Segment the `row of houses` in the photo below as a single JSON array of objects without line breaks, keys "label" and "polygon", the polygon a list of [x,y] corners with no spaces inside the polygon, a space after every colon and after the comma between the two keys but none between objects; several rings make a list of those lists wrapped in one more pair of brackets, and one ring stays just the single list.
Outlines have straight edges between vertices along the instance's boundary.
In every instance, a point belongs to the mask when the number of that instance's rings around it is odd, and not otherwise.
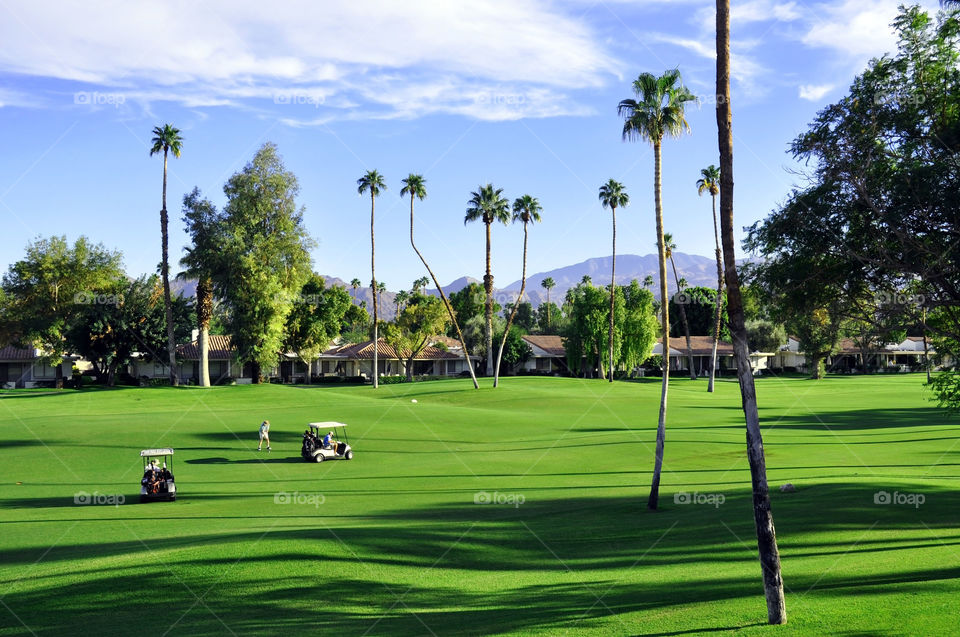
[{"label": "row of houses", "polygon": [[[312,377],[371,377],[374,343],[369,341],[364,343],[334,345],[307,364],[291,353],[285,354],[277,368],[262,371],[266,376],[285,382],[303,382],[308,374]],[[69,378],[73,367],[90,370],[90,364],[73,356],[66,356],[59,362],[47,361],[40,350],[7,346],[0,349],[0,387],[7,388],[41,386],[54,382],[59,364],[64,378]],[[459,341],[440,336],[414,358],[413,369],[414,375],[457,376],[468,372]],[[211,382],[252,383],[253,366],[238,362],[229,335],[209,335],[208,360]],[[923,368],[925,354],[922,337],[907,337],[904,341],[885,345],[868,353],[872,369],[892,371],[909,371]],[[521,367],[524,372],[546,374],[569,374],[565,349],[560,335],[527,335],[522,337],[530,347],[533,356]],[[798,339],[789,336],[787,343],[774,352],[753,352],[750,356],[754,373],[791,371],[808,372],[808,358],[800,351]],[[843,339],[836,353],[826,360],[828,370],[836,372],[863,371],[865,355],[852,339]],[[177,374],[182,383],[196,382],[199,377],[200,348],[195,335],[193,341],[179,346]],[[381,339],[376,345],[379,376],[405,374],[404,362],[394,349]],[[704,377],[709,371],[713,345],[711,336],[691,336],[694,371]],[[130,365],[129,374],[145,381],[168,378],[168,365],[139,358]],[[671,339],[670,366],[672,371],[686,371],[689,364],[685,338]],[[736,369],[731,343],[719,342],[717,351],[719,372]],[[656,342],[652,355],[663,355],[662,342]],[[929,357],[936,352],[929,348]],[[471,356],[475,364],[479,358]]]}]

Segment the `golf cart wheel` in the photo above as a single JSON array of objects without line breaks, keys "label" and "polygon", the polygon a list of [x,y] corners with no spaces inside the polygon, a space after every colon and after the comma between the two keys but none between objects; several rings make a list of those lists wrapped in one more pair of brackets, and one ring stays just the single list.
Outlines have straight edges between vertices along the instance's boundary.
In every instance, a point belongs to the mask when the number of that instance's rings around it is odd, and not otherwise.
[{"label": "golf cart wheel", "polygon": [[346,460],[352,460],[353,458],[353,454],[352,450],[348,450],[344,456]]},{"label": "golf cart wheel", "polygon": [[314,460],[317,464],[318,463],[322,462],[324,459],[323,453],[319,453],[314,456]]}]

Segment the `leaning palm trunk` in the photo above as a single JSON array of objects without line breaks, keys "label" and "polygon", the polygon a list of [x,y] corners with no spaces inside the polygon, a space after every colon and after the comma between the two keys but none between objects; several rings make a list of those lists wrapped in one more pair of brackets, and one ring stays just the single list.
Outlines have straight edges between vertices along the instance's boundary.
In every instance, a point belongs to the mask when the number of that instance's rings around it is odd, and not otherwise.
[{"label": "leaning palm trunk", "polygon": [[663,364],[661,395],[656,441],[655,464],[650,492],[647,505],[649,509],[657,510],[665,440],[665,423],[667,408],[668,389],[670,365],[669,304],[667,293],[667,278],[665,248],[662,217],[661,184],[661,147],[660,140],[655,140],[653,145],[655,157],[655,207],[661,301],[662,352]]},{"label": "leaning palm trunk", "polygon": [[610,298],[609,339],[609,382],[613,383],[614,377],[614,319],[615,297],[615,274],[616,252],[616,227],[615,214],[616,206],[611,206],[612,219],[613,223],[612,230],[612,256],[611,275]]},{"label": "leaning palm trunk", "polygon": [[717,28],[717,104],[716,109],[721,170],[721,222],[723,251],[728,298],[728,312],[746,425],[747,450],[751,474],[755,522],[769,624],[782,624],[787,622],[779,556],[767,482],[764,450],[760,427],[754,381],[750,364],[743,309],[735,258],[733,215],[733,146],[730,100],[730,27],[729,0],[717,0],[716,22]]},{"label": "leaning palm trunk", "polygon": [[167,150],[164,148],[164,160],[162,198],[161,221],[162,253],[161,272],[164,297],[164,304],[167,340],[168,349],[169,381],[172,386],[178,386],[178,378],[176,366],[176,345],[174,331],[172,306],[169,277],[168,246],[168,216],[166,204],[167,178]]},{"label": "leaning palm trunk", "polygon": [[414,240],[413,223],[414,223],[413,200],[414,195],[411,193],[410,226],[410,239],[411,245],[414,250],[427,270],[437,289],[454,326],[463,351],[464,359],[475,389],[479,389],[479,385],[474,372],[466,343],[454,312],[438,280],[417,247]]},{"label": "leaning palm trunk", "polygon": [[378,351],[379,339],[378,334],[379,298],[375,273],[375,246],[374,217],[375,199],[374,188],[371,188],[371,280],[373,299],[373,363],[372,372],[374,389],[378,388]]},{"label": "leaning palm trunk", "polygon": [[[691,342],[689,326],[685,310],[685,303],[678,303],[679,308],[686,341],[689,372],[691,380],[697,380],[696,371],[694,367],[694,361]],[[680,282],[672,255],[670,259],[672,269],[676,282],[678,293],[680,292]]]},{"label": "leaning palm trunk", "polygon": [[522,301],[525,289],[526,277],[528,231],[526,222],[524,224],[524,232],[523,257],[521,287],[519,294],[514,304],[508,319],[499,348],[494,369],[494,387],[498,387],[499,372],[506,340],[518,309],[519,305]]},{"label": "leaning palm trunk", "polygon": [[720,330],[721,312],[721,300],[723,288],[723,275],[721,253],[717,228],[716,199],[715,195],[711,195],[713,210],[713,218],[715,233],[717,270],[717,294],[715,302],[714,327],[712,350],[708,387],[707,391],[712,393],[714,389],[715,376],[717,361],[717,353]]}]

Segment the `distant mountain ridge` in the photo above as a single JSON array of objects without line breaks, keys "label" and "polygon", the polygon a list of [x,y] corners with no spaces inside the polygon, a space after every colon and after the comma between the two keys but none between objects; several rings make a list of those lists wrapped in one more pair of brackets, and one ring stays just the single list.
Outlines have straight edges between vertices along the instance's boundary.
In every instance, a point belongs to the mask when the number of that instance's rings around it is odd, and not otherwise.
[{"label": "distant mountain ridge", "polygon": [[[555,286],[550,292],[550,300],[559,305],[568,289],[579,284],[584,275],[590,276],[594,285],[605,286],[609,284],[611,256],[593,258],[574,264],[529,275],[524,298],[535,306],[546,301],[547,293],[540,283],[547,277],[554,278]],[[674,251],[673,256],[679,277],[686,279],[688,286],[701,286],[712,288],[716,287],[716,263],[713,258]],[[626,285],[635,279],[642,283],[646,276],[652,276],[656,283],[658,276],[658,259],[656,254],[639,255],[626,254],[617,256],[617,285]],[[361,286],[355,290],[345,281],[337,277],[323,276],[327,286],[337,285],[346,288],[356,303],[364,302],[371,315],[373,294],[368,286]],[[386,291],[381,296],[381,319],[389,321],[396,317],[396,292]],[[521,281],[517,280],[502,288],[495,288],[495,298],[500,305],[515,300],[519,292]],[[481,280],[470,276],[461,276],[443,287],[448,296],[461,290],[471,283],[483,284]],[[196,282],[192,280],[170,281],[173,288],[189,298],[195,294]],[[668,260],[668,290],[671,295],[677,290],[671,266]],[[659,297],[658,283],[650,287],[655,296]],[[426,293],[439,296],[436,289],[428,288]]]}]

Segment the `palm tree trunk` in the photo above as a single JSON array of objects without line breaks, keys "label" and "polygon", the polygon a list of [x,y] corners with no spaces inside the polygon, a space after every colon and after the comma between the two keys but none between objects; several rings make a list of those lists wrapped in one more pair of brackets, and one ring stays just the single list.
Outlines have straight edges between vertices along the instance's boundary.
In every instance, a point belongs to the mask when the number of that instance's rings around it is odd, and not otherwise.
[{"label": "palm tree trunk", "polygon": [[546,288],[547,294],[547,327],[550,328],[551,318],[550,294],[550,287]]},{"label": "palm tree trunk", "polygon": [[717,294],[715,303],[714,326],[713,341],[708,386],[707,391],[711,393],[714,391],[714,386],[717,358],[717,353],[720,329],[721,311],[721,301],[723,286],[723,277],[721,251],[717,226],[716,201],[716,196],[711,194],[712,205],[713,209],[713,218],[715,233],[717,270]]},{"label": "palm tree trunk", "polygon": [[437,289],[452,322],[455,328],[463,351],[464,359],[475,389],[479,389],[479,385],[475,375],[472,362],[470,358],[467,346],[454,312],[438,280],[415,244],[413,228],[414,220],[414,213],[413,194],[411,194],[410,215],[410,239],[411,245],[417,255],[427,270]]},{"label": "palm tree trunk", "polygon": [[717,46],[717,103],[716,108],[721,175],[721,223],[729,318],[746,426],[747,451],[751,474],[755,522],[769,624],[784,624],[787,620],[784,599],[779,554],[769,496],[762,436],[760,428],[755,388],[749,357],[743,309],[735,258],[733,215],[733,144],[730,99],[730,27],[729,0],[716,0]]},{"label": "palm tree trunk", "polygon": [[655,166],[655,208],[661,300],[661,315],[663,366],[661,396],[656,440],[655,465],[647,507],[652,510],[657,509],[665,440],[665,422],[666,416],[670,365],[669,324],[669,304],[667,288],[666,258],[663,231],[661,190],[661,140],[654,140]]},{"label": "palm tree trunk", "polygon": [[924,352],[924,364],[926,371],[926,377],[928,386],[931,382],[931,372],[929,356],[926,322],[926,309],[923,307],[922,314],[922,325],[923,333],[922,331]]},{"label": "palm tree trunk", "polygon": [[612,218],[612,256],[611,275],[610,298],[609,342],[609,382],[613,383],[614,377],[614,319],[615,297],[615,274],[616,252],[616,221],[615,214],[616,206],[611,206]]},{"label": "palm tree trunk", "polygon": [[371,280],[373,299],[373,365],[372,372],[374,389],[378,388],[378,343],[379,339],[378,330],[378,318],[379,314],[378,309],[378,295],[377,284],[375,274],[375,244],[374,221],[375,200],[374,189],[371,189]]},{"label": "palm tree trunk", "polygon": [[161,272],[164,295],[164,303],[168,350],[169,380],[171,386],[178,386],[178,377],[176,367],[176,345],[175,341],[169,275],[168,250],[168,217],[166,203],[167,179],[167,168],[168,152],[165,147],[164,157],[162,199],[161,220],[162,254]]},{"label": "palm tree trunk", "polygon": [[509,331],[512,325],[519,306],[522,301],[525,289],[527,257],[528,229],[526,222],[524,224],[524,231],[523,254],[522,271],[521,288],[518,296],[515,301],[507,322],[501,341],[496,359],[496,364],[494,370],[494,387],[498,387],[499,373],[503,352]]},{"label": "palm tree trunk", "polygon": [[212,311],[212,291],[210,279],[201,275],[198,280],[196,294],[199,336],[200,361],[199,378],[200,387],[210,387],[209,366],[209,327]]},{"label": "palm tree trunk", "polygon": [[493,276],[491,272],[491,223],[485,223],[486,231],[486,273],[484,279],[484,283],[486,295],[485,317],[486,323],[486,332],[485,337],[486,343],[487,365],[486,375],[492,375],[493,371],[493,355],[492,346],[493,336],[492,332],[493,316]]},{"label": "palm tree trunk", "polygon": [[[685,304],[678,302],[681,318],[681,322],[683,326],[687,348],[689,373],[691,380],[696,380],[696,371],[694,368],[694,359],[693,357],[689,326],[685,310]],[[678,291],[680,293],[680,283],[674,260],[671,253],[670,259],[672,270],[674,275]]]}]

